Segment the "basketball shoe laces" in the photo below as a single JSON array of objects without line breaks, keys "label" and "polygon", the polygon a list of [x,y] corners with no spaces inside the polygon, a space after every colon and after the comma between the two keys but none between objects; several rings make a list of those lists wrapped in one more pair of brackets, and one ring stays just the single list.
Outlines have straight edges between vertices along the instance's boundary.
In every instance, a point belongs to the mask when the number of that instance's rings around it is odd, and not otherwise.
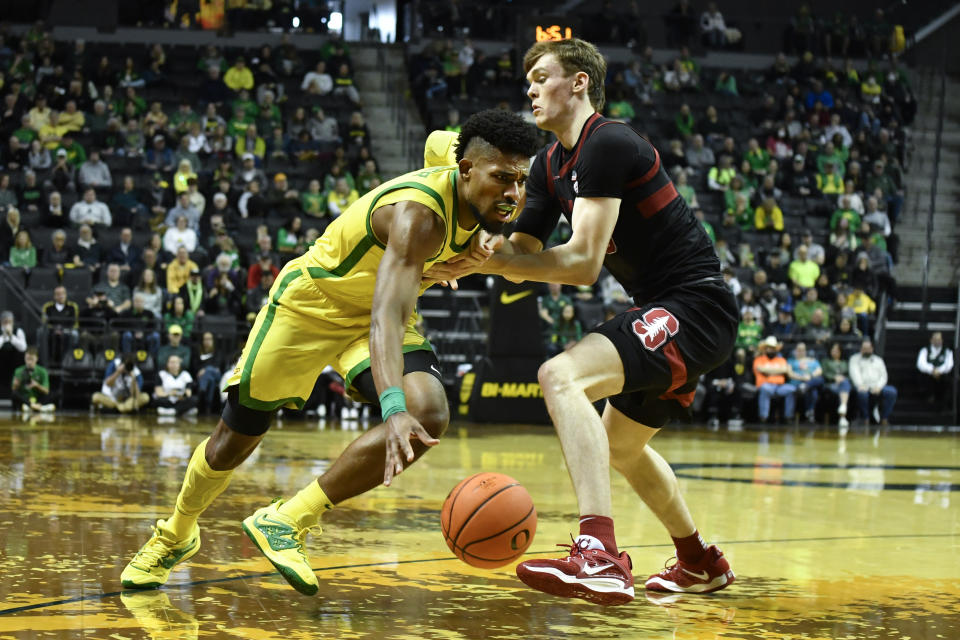
[{"label": "basketball shoe laces", "polygon": [[140,565],[148,570],[160,566],[164,558],[172,554],[174,551],[162,542],[162,533],[159,526],[154,525],[152,529],[154,533],[151,543],[141,548],[136,555],[133,562]]},{"label": "basketball shoe laces", "polygon": [[579,539],[579,537],[575,539],[570,533],[571,544],[567,544],[559,543],[555,546],[568,549],[568,557],[572,559],[577,556],[586,558],[583,553],[585,549],[587,542]]}]

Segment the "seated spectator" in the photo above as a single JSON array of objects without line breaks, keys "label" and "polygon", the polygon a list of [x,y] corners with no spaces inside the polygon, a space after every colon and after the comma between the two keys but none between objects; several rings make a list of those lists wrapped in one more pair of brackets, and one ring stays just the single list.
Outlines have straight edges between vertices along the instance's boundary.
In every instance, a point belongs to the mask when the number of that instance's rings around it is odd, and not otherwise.
[{"label": "seated spectator", "polygon": [[346,97],[355,105],[359,106],[361,102],[359,94],[354,83],[352,72],[349,64],[344,62],[339,65],[337,73],[333,80],[334,87],[333,92],[334,95],[342,95]]},{"label": "seated spectator", "polygon": [[850,285],[855,289],[860,289],[867,293],[868,296],[872,297],[876,296],[878,289],[878,282],[877,277],[871,268],[869,256],[864,252],[859,252],[856,257],[856,263],[850,278]]},{"label": "seated spectator", "polygon": [[132,230],[128,227],[123,227],[121,231],[119,243],[110,252],[107,257],[108,262],[119,266],[122,277],[128,277],[132,270],[138,266],[141,260],[142,250],[133,244]]},{"label": "seated spectator", "polygon": [[736,174],[736,170],[732,165],[733,158],[730,155],[724,154],[720,156],[718,164],[710,169],[707,175],[708,186],[711,190],[718,191],[724,191],[728,189],[731,181]]},{"label": "seated spectator", "polygon": [[860,215],[852,208],[850,197],[846,195],[841,195],[838,200],[838,207],[834,212],[831,217],[829,225],[831,230],[836,230],[841,219],[848,219],[848,225],[850,229],[857,229],[860,227],[861,219]]},{"label": "seated spectator", "polygon": [[755,209],[754,216],[756,229],[762,231],[784,231],[783,213],[773,197],[768,197],[763,200],[762,204]]},{"label": "seated spectator", "polygon": [[48,362],[60,363],[64,353],[76,346],[78,338],[78,330],[79,308],[76,303],[68,300],[66,288],[61,285],[54,288],[53,295],[53,300],[45,303],[41,311],[41,322],[47,333],[47,345],[49,357]]},{"label": "seated spectator", "polygon": [[66,228],[69,224],[69,218],[68,211],[63,210],[62,197],[60,193],[56,191],[52,191],[47,196],[47,203],[41,213],[41,223],[44,227],[53,228]]},{"label": "seated spectator", "polygon": [[164,299],[163,292],[157,280],[156,272],[153,267],[147,266],[139,274],[138,282],[133,291],[134,298],[139,295],[143,300],[144,307],[152,313],[157,318],[161,317]]},{"label": "seated spectator", "polygon": [[327,201],[327,207],[332,217],[337,217],[351,205],[359,199],[359,195],[355,189],[351,189],[346,178],[339,178],[336,183],[336,187],[329,195]]},{"label": "seated spectator", "polygon": [[275,275],[270,269],[265,269],[261,271],[259,286],[250,289],[247,293],[245,310],[247,320],[252,323],[255,319],[258,312],[269,300],[270,289],[274,283]]},{"label": "seated spectator", "polygon": [[944,401],[947,397],[951,383],[950,374],[954,366],[952,349],[944,346],[942,332],[936,331],[931,334],[930,343],[919,350],[916,366],[927,395],[925,400],[937,410],[945,409]]},{"label": "seated spectator", "polygon": [[167,229],[164,234],[163,241],[163,248],[168,252],[173,253],[177,253],[180,248],[184,248],[189,253],[196,251],[198,246],[198,240],[197,235],[194,229],[188,227],[188,223],[187,216],[182,214],[175,217],[176,225]]},{"label": "seated spectator", "polygon": [[230,258],[223,253],[217,257],[215,266],[211,267],[206,274],[206,285],[207,291],[204,306],[204,313],[218,315],[231,315],[239,317],[242,307],[242,296],[245,290],[241,288],[242,277],[239,271],[232,269]]},{"label": "seated spectator", "polygon": [[72,261],[75,268],[85,267],[95,274],[100,269],[103,258],[103,253],[99,244],[93,236],[91,226],[84,224],[80,226],[77,243],[75,249],[75,254]]},{"label": "seated spectator", "polygon": [[847,360],[843,356],[843,350],[839,342],[834,342],[830,347],[828,359],[822,362],[823,376],[826,388],[838,397],[839,403],[837,411],[838,415],[838,422],[841,435],[845,435],[849,425],[847,414],[848,400],[852,386],[848,377],[849,367]]},{"label": "seated spectator", "polygon": [[816,175],[816,182],[817,190],[826,195],[838,195],[844,192],[843,176],[837,172],[834,161],[828,158],[823,161],[823,171]]},{"label": "seated spectator", "polygon": [[312,138],[319,143],[330,144],[338,144],[342,141],[339,124],[336,119],[330,116],[327,116],[321,107],[315,106],[312,114],[308,122],[308,129]]},{"label": "seated spectator", "polygon": [[872,413],[882,426],[888,425],[897,397],[897,389],[887,383],[888,379],[887,370],[883,359],[874,353],[872,341],[868,338],[862,341],[860,352],[851,357],[849,363],[849,375],[858,399],[858,407],[861,418],[865,424],[869,423]]},{"label": "seated spectator", "polygon": [[807,247],[801,244],[796,250],[796,259],[791,262],[789,268],[789,278],[791,282],[805,289],[811,289],[815,286],[820,274],[820,268],[818,264],[808,258]]},{"label": "seated spectator", "polygon": [[808,259],[813,262],[822,267],[826,259],[826,253],[824,247],[814,241],[812,232],[808,229],[804,229],[801,235],[801,242],[794,251],[793,260],[798,259],[799,247],[805,247]]},{"label": "seated spectator", "polygon": [[736,347],[744,349],[750,353],[755,352],[760,342],[760,337],[764,328],[757,321],[753,311],[749,309],[745,309],[741,316],[741,320],[738,327],[738,333],[736,341]]},{"label": "seated spectator", "polygon": [[88,224],[91,225],[101,225],[105,227],[111,226],[112,222],[112,218],[111,213],[107,205],[97,200],[95,188],[87,187],[83,193],[83,199],[74,204],[71,208],[69,216],[71,221],[76,225]]},{"label": "seated spectator", "polygon": [[814,357],[808,355],[805,343],[801,342],[796,345],[793,357],[788,360],[789,370],[788,376],[793,384],[797,387],[797,393],[803,399],[806,420],[810,423],[814,422],[814,413],[819,397],[819,392],[824,384],[823,370],[818,360]]},{"label": "seated spectator", "polygon": [[63,192],[75,193],[77,188],[76,179],[77,168],[68,161],[68,155],[66,149],[61,148],[56,151],[54,164],[44,183],[45,187],[54,189]]},{"label": "seated spectator", "polygon": [[775,337],[781,339],[790,339],[794,336],[795,330],[795,325],[791,306],[783,304],[778,309],[777,316],[777,320],[766,328],[767,332],[771,333]]},{"label": "seated spectator", "polygon": [[[194,169],[194,164],[189,158],[180,158],[177,162],[177,170],[173,176],[173,185],[175,193],[180,194],[188,190],[188,180],[192,179],[196,180],[197,174]],[[198,159],[195,166],[201,166]]]},{"label": "seated spectator", "polygon": [[[196,318],[205,314],[205,294],[200,269],[190,270],[190,278],[180,289],[177,296],[184,301],[186,307],[186,311],[190,313]],[[185,330],[185,335],[189,336],[190,332]]]},{"label": "seated spectator", "polygon": [[786,381],[790,369],[786,361],[779,353],[782,346],[775,336],[769,336],[760,343],[759,352],[753,363],[753,369],[758,395],[758,417],[761,422],[766,422],[769,418],[772,398],[783,398],[784,402],[783,418],[786,422],[792,420],[794,413],[796,387]]},{"label": "seated spectator", "polygon": [[21,360],[28,346],[23,328],[15,327],[13,312],[3,311],[0,315],[0,388],[5,388],[14,369],[15,363]]},{"label": "seated spectator", "polygon": [[236,156],[244,159],[248,155],[253,155],[256,163],[261,163],[266,155],[266,142],[264,138],[258,135],[258,131],[255,124],[249,124],[241,135],[237,135],[234,150]]},{"label": "seated spectator", "polygon": [[191,387],[193,379],[189,372],[183,369],[181,360],[177,355],[172,355],[167,359],[165,367],[158,372],[159,383],[154,390],[154,402],[157,408],[158,415],[193,415],[197,413],[197,399],[193,397]]},{"label": "seated spectator", "polygon": [[737,348],[728,360],[705,376],[704,383],[706,390],[706,395],[704,404],[708,415],[708,424],[711,428],[718,427],[721,421],[728,422],[730,426],[737,426],[741,421],[742,404],[744,392],[743,385],[747,371],[746,362],[746,351],[742,348]]},{"label": "seated spectator", "polygon": [[786,290],[789,280],[788,273],[788,269],[783,263],[781,251],[772,251],[768,257],[768,263],[765,272],[767,275],[767,279],[772,287]]},{"label": "seated spectator", "polygon": [[803,155],[798,154],[793,157],[793,162],[784,179],[784,187],[791,195],[803,197],[816,195],[818,189],[816,180],[807,169],[805,165],[805,159]]},{"label": "seated spectator", "polygon": [[750,286],[743,286],[740,298],[740,311],[741,317],[748,311],[752,314],[757,323],[762,326],[764,322],[764,312],[762,307],[758,302],[755,297],[754,289]]},{"label": "seated spectator", "polygon": [[136,366],[136,360],[133,353],[124,353],[122,357],[118,357],[108,364],[105,373],[105,377],[100,391],[92,395],[91,404],[95,409],[106,408],[114,409],[121,413],[127,413],[138,410],[148,404],[150,399],[148,394],[141,391],[143,384],[142,374]]},{"label": "seated spectator", "polygon": [[36,250],[31,240],[29,232],[25,229],[21,229],[16,235],[13,246],[10,248],[7,262],[11,267],[31,269],[37,266],[37,255]]},{"label": "seated spectator", "polygon": [[696,134],[691,137],[691,145],[686,151],[686,157],[690,167],[696,175],[705,175],[716,162],[713,150],[709,146],[705,146],[703,135]]},{"label": "seated spectator", "polygon": [[333,79],[326,71],[326,63],[322,60],[317,62],[315,69],[307,73],[302,80],[300,88],[306,92],[315,95],[328,95],[333,89]]},{"label": "seated spectator", "polygon": [[106,279],[94,285],[91,291],[92,296],[86,300],[88,305],[93,306],[97,301],[97,295],[102,291],[106,296],[109,306],[115,314],[121,314],[132,306],[131,292],[128,286],[122,282],[119,265],[112,263],[107,266]]},{"label": "seated spectator", "polygon": [[78,174],[78,182],[83,187],[92,187],[97,189],[109,191],[113,187],[112,177],[109,166],[101,160],[99,151],[93,150],[88,158],[80,167]]},{"label": "seated spectator", "polygon": [[191,360],[191,353],[189,347],[182,344],[183,330],[178,324],[171,324],[167,329],[167,344],[161,346],[158,350],[156,363],[159,370],[166,368],[166,364],[169,357],[173,355],[180,357],[182,366],[189,368]]},{"label": "seated spectator", "polygon": [[208,331],[203,334],[201,343],[193,355],[194,377],[197,384],[197,396],[199,412],[206,414],[220,414],[220,389],[219,385],[222,374],[227,371],[228,364],[224,355],[218,347],[213,333]]},{"label": "seated spectator", "polygon": [[163,325],[165,330],[170,334],[172,326],[179,326],[183,339],[188,340],[190,339],[195,320],[195,316],[191,310],[187,308],[185,300],[178,295],[173,297],[170,303],[168,311],[163,315]]},{"label": "seated spectator", "polygon": [[[169,210],[164,221],[164,225],[169,228],[174,227],[177,223],[177,218],[181,216],[185,217],[189,228],[195,232],[199,232],[200,228],[199,225],[201,216],[201,212],[194,207],[190,201],[190,193],[185,191],[178,194],[177,204]],[[172,254],[175,251],[171,250]]]},{"label": "seated spectator", "polygon": [[859,247],[859,242],[855,234],[849,225],[849,219],[842,218],[838,220],[837,229],[830,234],[830,246],[837,252],[843,253],[852,252]]},{"label": "seated spectator", "polygon": [[167,147],[165,137],[158,133],[152,138],[152,146],[144,155],[142,165],[145,170],[152,172],[161,172],[167,175],[171,174],[175,167],[175,158],[173,152]]},{"label": "seated spectator", "polygon": [[254,77],[252,71],[246,66],[244,57],[240,56],[235,60],[235,64],[227,70],[223,78],[223,83],[232,91],[237,92],[244,89],[251,90],[254,88]]},{"label": "seated spectator", "polygon": [[903,191],[897,187],[895,182],[887,172],[887,165],[881,160],[876,160],[873,165],[872,173],[865,178],[864,191],[869,194],[873,194],[879,189],[886,203],[889,216],[893,224],[897,223],[903,204]]},{"label": "seated spectator", "polygon": [[579,321],[575,316],[575,308],[571,305],[566,305],[562,309],[559,321],[552,327],[550,341],[548,345],[548,353],[556,354],[571,348],[582,338],[582,327]]},{"label": "seated spectator", "polygon": [[57,396],[51,393],[49,375],[46,368],[38,364],[38,349],[32,346],[27,348],[24,357],[24,364],[15,369],[11,384],[13,407],[19,406],[24,414],[32,411],[48,413],[55,411]]},{"label": "seated spectator", "polygon": [[304,248],[302,236],[302,220],[300,216],[295,216],[277,230],[277,251],[282,254],[295,255],[303,252]]},{"label": "seated spectator", "polygon": [[174,295],[178,293],[180,289],[189,279],[191,271],[195,269],[199,269],[198,265],[189,257],[189,253],[185,247],[181,246],[176,253],[176,258],[166,267],[167,277],[167,291]]},{"label": "seated spectator", "polygon": [[148,351],[155,359],[160,343],[160,334],[158,330],[158,317],[151,311],[145,307],[145,300],[142,294],[134,294],[132,307],[125,312],[119,315],[119,320],[123,320],[123,332],[121,336],[121,349],[125,352],[134,352],[140,350]]},{"label": "seated spectator", "polygon": [[804,340],[808,342],[818,350],[824,349],[832,337],[832,330],[827,319],[829,307],[825,310],[820,308],[815,309],[810,315],[809,322],[804,325],[800,325],[798,320],[797,324],[803,328],[800,334]]}]

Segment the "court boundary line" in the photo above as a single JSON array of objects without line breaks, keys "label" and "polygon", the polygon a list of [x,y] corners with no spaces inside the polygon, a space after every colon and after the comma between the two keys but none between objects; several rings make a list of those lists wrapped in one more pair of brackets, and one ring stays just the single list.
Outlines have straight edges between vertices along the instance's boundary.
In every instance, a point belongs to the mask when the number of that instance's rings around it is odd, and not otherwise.
[{"label": "court boundary line", "polygon": [[[764,539],[719,541],[716,543],[728,546],[742,544],[816,542],[909,538],[953,538],[959,535],[954,533],[942,533],[940,534],[882,534],[862,536],[828,536],[804,538]],[[158,589],[136,590],[132,589],[100,593],[4,609],[0,609],[0,616],[75,603],[108,599],[126,593],[140,593],[158,590]],[[457,560],[453,555],[440,558],[424,558],[329,566],[312,569],[314,573],[337,570],[438,562]],[[171,590],[210,584],[217,584],[280,575],[275,571],[267,572],[243,573],[239,575],[163,585],[166,589]],[[645,544],[619,547],[621,550],[634,549],[643,549],[672,546],[669,544]],[[555,550],[525,552],[522,556],[554,554]]]}]

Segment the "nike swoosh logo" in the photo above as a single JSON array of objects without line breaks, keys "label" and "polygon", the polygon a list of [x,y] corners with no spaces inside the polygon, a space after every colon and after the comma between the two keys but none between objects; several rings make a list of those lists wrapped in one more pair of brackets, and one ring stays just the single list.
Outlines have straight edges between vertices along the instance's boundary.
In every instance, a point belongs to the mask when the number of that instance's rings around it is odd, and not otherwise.
[{"label": "nike swoosh logo", "polygon": [[434,371],[438,376],[442,376],[442,372],[438,369],[436,365],[430,364],[430,369]]},{"label": "nike swoosh logo", "polygon": [[702,580],[707,581],[709,577],[707,572],[705,571],[699,573],[690,571],[686,569],[682,568],[680,569],[689,575],[697,578]]},{"label": "nike swoosh logo", "polygon": [[587,575],[591,576],[596,574],[602,571],[614,566],[614,563],[608,563],[603,565],[594,567],[584,567],[582,571]]},{"label": "nike swoosh logo", "polygon": [[513,303],[532,294],[534,292],[532,289],[513,294],[507,294],[506,292],[502,292],[500,298],[500,302],[504,305],[508,305]]}]

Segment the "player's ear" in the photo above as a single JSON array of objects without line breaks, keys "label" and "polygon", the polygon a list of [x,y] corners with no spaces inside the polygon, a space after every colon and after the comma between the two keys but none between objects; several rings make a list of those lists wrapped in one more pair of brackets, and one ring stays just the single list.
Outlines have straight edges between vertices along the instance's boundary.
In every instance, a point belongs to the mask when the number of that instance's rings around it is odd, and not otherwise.
[{"label": "player's ear", "polygon": [[583,91],[587,91],[589,84],[589,76],[586,72],[580,71],[574,74],[573,92]]},{"label": "player's ear", "polygon": [[474,165],[471,159],[463,158],[458,164],[460,176],[465,179],[469,180],[469,175]]}]

